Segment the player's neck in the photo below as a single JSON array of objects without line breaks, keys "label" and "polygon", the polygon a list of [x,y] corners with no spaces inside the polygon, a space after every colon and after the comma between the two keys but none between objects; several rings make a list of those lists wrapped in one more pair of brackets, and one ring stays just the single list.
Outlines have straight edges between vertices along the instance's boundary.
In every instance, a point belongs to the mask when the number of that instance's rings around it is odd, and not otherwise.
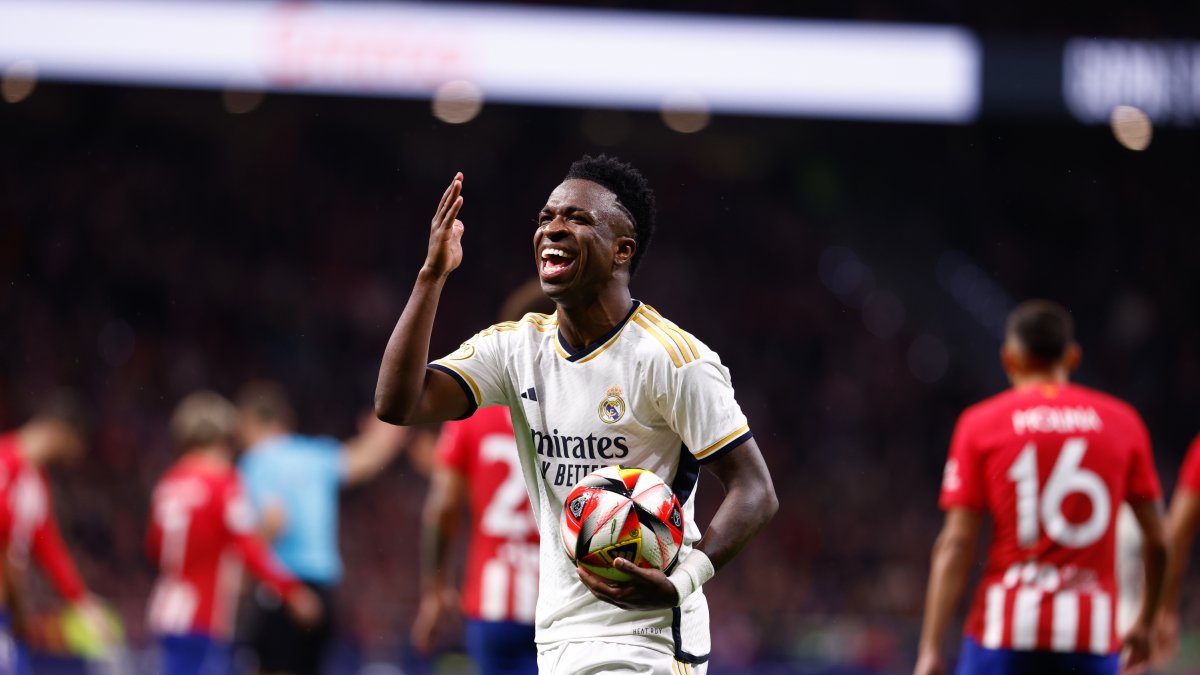
[{"label": "player's neck", "polygon": [[633,301],[626,286],[606,293],[602,293],[592,302],[567,307],[558,305],[558,334],[573,348],[582,349],[608,334],[629,314]]},{"label": "player's neck", "polygon": [[200,462],[208,465],[222,467],[228,466],[232,463],[229,455],[229,451],[224,445],[208,445],[194,447],[188,450],[185,457],[193,461]]},{"label": "player's neck", "polygon": [[244,432],[243,440],[247,449],[251,448],[269,439],[289,433],[289,430],[281,426],[273,424],[265,424]]},{"label": "player's neck", "polygon": [[1014,389],[1022,389],[1050,385],[1065,385],[1069,383],[1069,375],[1065,368],[1055,368],[1050,370],[1040,370],[1009,374],[1011,384]]}]

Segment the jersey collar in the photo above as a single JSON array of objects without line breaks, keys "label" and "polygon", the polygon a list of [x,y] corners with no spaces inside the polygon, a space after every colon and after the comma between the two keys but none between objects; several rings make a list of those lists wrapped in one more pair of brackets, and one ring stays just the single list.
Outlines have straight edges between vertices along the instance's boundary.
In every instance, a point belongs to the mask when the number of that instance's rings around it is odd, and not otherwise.
[{"label": "jersey collar", "polygon": [[605,335],[583,348],[578,350],[573,349],[562,337],[557,327],[555,329],[556,350],[560,356],[573,363],[581,363],[593,358],[606,349],[614,342],[630,319],[642,305],[641,301],[633,300],[631,308],[625,317],[620,321]]}]

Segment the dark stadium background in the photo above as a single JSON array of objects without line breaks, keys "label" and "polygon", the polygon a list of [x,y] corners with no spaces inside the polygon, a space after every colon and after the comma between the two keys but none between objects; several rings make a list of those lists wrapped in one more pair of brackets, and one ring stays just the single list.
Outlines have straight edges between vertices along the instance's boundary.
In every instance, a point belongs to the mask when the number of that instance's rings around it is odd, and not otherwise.
[{"label": "dark stadium background", "polygon": [[[18,425],[43,394],[64,384],[86,393],[98,421],[84,468],[54,474],[58,512],[86,581],[116,606],[135,645],[146,645],[142,611],[153,572],[141,552],[149,488],[172,459],[164,422],[176,400],[198,386],[230,393],[250,377],[278,377],[294,393],[305,432],[347,436],[370,402],[381,351],[423,257],[429,217],[448,177],[465,172],[465,263],[448,284],[435,332],[436,354],[490,323],[507,290],[532,276],[531,220],[570,162],[584,152],[612,152],[642,168],[658,194],[660,227],[633,291],[721,353],[775,478],[782,510],[768,528],[706,591],[712,602],[715,672],[906,672],[914,655],[931,543],[941,522],[935,501],[949,435],[959,410],[1005,386],[997,360],[999,323],[1014,300],[1053,297],[1074,310],[1086,359],[1077,379],[1130,400],[1144,415],[1154,440],[1158,467],[1169,490],[1189,439],[1200,429],[1200,292],[1195,129],[1162,127],[1142,154],[1123,149],[1107,127],[991,115],[966,127],[718,116],[699,134],[670,132],[655,113],[486,105],[477,120],[456,127],[433,119],[427,102],[269,94],[250,115],[228,115],[217,93],[40,83],[31,98],[0,110],[0,429]],[[342,668],[367,660],[395,660],[412,673],[429,669],[405,645],[417,594],[415,547],[424,480],[402,459],[377,481],[343,497],[342,548],[349,572],[339,595]],[[823,3],[805,17],[957,22],[1006,39],[1049,38],[1084,32],[1152,37],[1197,35],[1185,3],[1047,14],[1032,3],[960,10],[931,0],[914,3]],[[1184,602],[1188,634],[1181,669],[1196,664],[1200,601]],[[710,515],[720,490],[710,475],[701,480],[702,521]],[[790,3],[751,4],[736,11],[798,16]],[[729,13],[734,3],[706,2],[687,7]]]}]

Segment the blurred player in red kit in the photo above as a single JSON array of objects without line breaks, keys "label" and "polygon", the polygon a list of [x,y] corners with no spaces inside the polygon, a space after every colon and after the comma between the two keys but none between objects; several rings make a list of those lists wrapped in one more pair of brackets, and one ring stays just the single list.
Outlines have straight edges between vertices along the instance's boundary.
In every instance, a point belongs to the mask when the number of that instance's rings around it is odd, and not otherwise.
[{"label": "blurred player in red kit", "polygon": [[110,638],[107,620],[99,602],[88,591],[66,549],[56,522],[50,489],[45,471],[49,466],[74,464],[83,456],[85,419],[80,404],[64,393],[54,397],[28,422],[17,430],[0,436],[0,538],[4,545],[4,583],[0,590],[4,608],[0,613],[0,673],[24,673],[28,667],[23,648],[17,646],[12,634],[21,621],[19,609],[19,592],[30,561],[36,562],[62,597],[76,608],[89,630],[103,642]]},{"label": "blurred player in red kit", "polygon": [[984,516],[992,518],[993,532],[986,565],[968,618],[957,673],[989,673],[1117,673],[1121,646],[1115,627],[1115,523],[1121,502],[1129,503],[1142,531],[1145,581],[1141,612],[1124,639],[1128,670],[1142,669],[1148,660],[1150,627],[1158,607],[1166,561],[1166,548],[1160,511],[1161,488],[1153,463],[1148,433],[1137,411],[1117,398],[1068,382],[1081,357],[1068,311],[1053,302],[1036,300],[1023,303],[1010,314],[1001,359],[1013,388],[968,408],[960,417],[952,441],[939,502],[947,517],[934,549],[916,674],[933,675],[946,672],[941,651],[948,628],[965,587]]},{"label": "blurred player in red kit", "polygon": [[275,561],[255,529],[255,517],[232,462],[232,440],[236,423],[236,411],[232,403],[214,392],[200,391],[187,396],[177,407],[170,422],[172,438],[184,454],[156,485],[146,543],[148,554],[160,570],[148,606],[148,625],[159,640],[163,660],[159,671],[165,675],[224,675],[232,670],[229,647],[243,563],[283,600],[299,621],[316,622],[321,611],[318,599]]},{"label": "blurred player in red kit", "polygon": [[[471,527],[461,606],[466,622],[466,647],[482,675],[533,674],[537,672],[534,618],[537,597],[539,537],[523,481],[511,417],[506,407],[483,408],[465,420],[444,422],[436,451],[431,489],[426,502],[421,543],[422,599],[412,632],[412,643],[422,654],[431,651],[436,631],[454,597],[449,577],[448,550],[456,531],[463,502],[470,500]],[[516,289],[500,312],[500,321],[519,319],[527,313],[553,311],[553,304],[545,297],[536,281]]]},{"label": "blurred player in red kit", "polygon": [[1166,661],[1173,657],[1178,645],[1179,620],[1178,615],[1183,580],[1190,560],[1191,550],[1200,522],[1200,436],[1196,436],[1189,448],[1180,472],[1167,519],[1167,528],[1170,553],[1161,609],[1155,628],[1156,638],[1156,659]]}]

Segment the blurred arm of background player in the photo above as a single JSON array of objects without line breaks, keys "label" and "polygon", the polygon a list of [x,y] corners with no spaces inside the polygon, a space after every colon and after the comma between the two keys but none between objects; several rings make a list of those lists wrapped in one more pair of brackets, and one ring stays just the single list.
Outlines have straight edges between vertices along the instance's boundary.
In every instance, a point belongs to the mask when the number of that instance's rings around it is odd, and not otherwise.
[{"label": "blurred arm of background player", "polygon": [[370,480],[383,471],[403,448],[409,436],[409,429],[402,427],[397,427],[380,421],[371,412],[360,415],[359,426],[359,434],[345,441],[343,445],[344,469],[344,486],[353,486]]},{"label": "blurred arm of background player", "polygon": [[91,631],[104,644],[112,644],[115,638],[102,603],[85,585],[64,543],[56,520],[53,498],[44,472],[47,466],[76,464],[83,455],[85,423],[79,421],[78,402],[71,397],[65,395],[49,403],[45,411],[18,430],[22,451],[27,462],[35,469],[27,473],[18,490],[14,506],[14,531],[26,533],[14,544],[10,544],[10,571],[18,581],[25,572],[30,557],[38,564],[58,592],[84,620]]},{"label": "blurred arm of background player", "polygon": [[423,655],[431,652],[438,627],[450,612],[455,611],[457,594],[449,577],[451,569],[448,560],[449,545],[457,535],[468,490],[467,480],[461,473],[449,467],[439,465],[433,469],[431,487],[424,506],[420,547],[421,585],[421,599],[411,634],[412,645]]},{"label": "blurred arm of background player", "polygon": [[942,651],[948,629],[964,592],[977,547],[981,528],[982,513],[969,509],[953,508],[947,512],[943,527],[934,545],[917,661],[914,675],[941,675],[948,672]]},{"label": "blurred arm of background player", "polygon": [[1176,490],[1171,503],[1166,525],[1169,554],[1160,610],[1154,629],[1154,659],[1164,663],[1173,657],[1178,647],[1179,620],[1178,615],[1182,585],[1190,559],[1192,545],[1200,524],[1200,494],[1180,485]]},{"label": "blurred arm of background player", "polygon": [[25,583],[22,574],[14,564],[9,556],[5,555],[2,562],[4,578],[3,583],[4,603],[8,610],[12,633],[17,639],[27,640],[27,610],[22,589]]},{"label": "blurred arm of background player", "polygon": [[1151,657],[1151,630],[1160,610],[1168,561],[1168,551],[1161,506],[1158,501],[1144,501],[1128,502],[1141,530],[1143,542],[1142,550],[1145,579],[1141,607],[1137,620],[1123,638],[1125,652],[1122,672],[1129,673],[1143,672]]},{"label": "blurred arm of background player", "polygon": [[[349,487],[369,481],[383,471],[405,446],[410,433],[407,428],[397,427],[381,422],[368,412],[359,417],[359,434],[343,442],[341,451],[343,466],[342,486]],[[279,500],[268,497],[262,506],[260,517],[260,532],[268,542],[274,540],[286,529],[288,514]]]}]

